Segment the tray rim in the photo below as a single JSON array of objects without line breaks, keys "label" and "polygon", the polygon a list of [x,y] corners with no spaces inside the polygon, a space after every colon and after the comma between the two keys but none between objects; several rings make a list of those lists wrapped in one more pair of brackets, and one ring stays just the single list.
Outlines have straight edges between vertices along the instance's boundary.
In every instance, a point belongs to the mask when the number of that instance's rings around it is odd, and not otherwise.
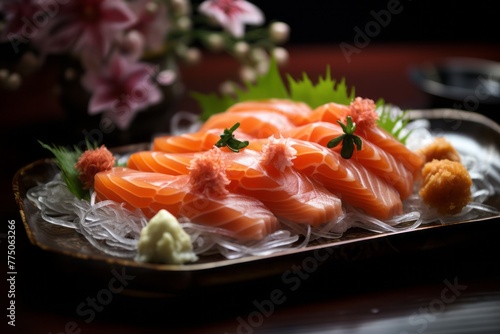
[{"label": "tray rim", "polygon": [[[302,248],[289,250],[263,256],[247,256],[235,259],[225,259],[209,262],[184,264],[180,265],[168,264],[144,263],[129,259],[97,254],[86,254],[53,247],[42,242],[36,238],[27,219],[24,204],[24,199],[20,191],[21,178],[35,168],[42,165],[50,165],[57,169],[53,158],[44,158],[32,162],[22,167],[15,173],[12,183],[15,198],[26,233],[31,244],[43,250],[83,260],[92,260],[114,265],[166,272],[188,272],[203,271],[218,268],[292,255],[305,254],[321,249],[339,247],[345,245],[408,233],[436,228],[444,228],[460,224],[465,224],[480,221],[486,221],[500,218],[500,214],[481,218],[449,223],[445,225],[433,224],[421,226],[414,230],[406,230],[394,232],[376,233],[356,239],[340,240],[317,245],[313,245]],[[491,128],[496,132],[500,134],[500,125],[482,114],[454,109],[442,108],[440,109],[422,109],[408,110],[408,114],[411,119],[462,119],[471,120]],[[121,146],[114,149],[121,150],[126,148],[143,147],[149,143],[139,143],[134,145]]]}]

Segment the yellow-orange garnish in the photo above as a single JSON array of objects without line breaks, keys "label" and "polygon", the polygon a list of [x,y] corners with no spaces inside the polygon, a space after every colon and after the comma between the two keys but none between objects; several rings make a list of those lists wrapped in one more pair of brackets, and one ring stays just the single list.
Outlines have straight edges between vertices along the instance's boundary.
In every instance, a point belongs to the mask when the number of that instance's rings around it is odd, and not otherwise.
[{"label": "yellow-orange garnish", "polygon": [[115,164],[115,159],[112,153],[103,145],[100,148],[87,150],[84,152],[82,154],[75,165],[75,169],[79,172],[79,178],[83,185],[83,189],[89,189],[93,187],[94,183],[94,176],[98,173],[102,171],[110,170]]},{"label": "yellow-orange garnish", "polygon": [[431,144],[424,147],[418,151],[424,158],[426,162],[431,161],[435,159],[439,160],[446,159],[451,161],[455,161],[459,162],[461,161],[460,157],[458,153],[451,143],[444,138],[440,137],[434,140]]},{"label": "yellow-orange garnish", "polygon": [[471,199],[471,189],[472,181],[466,168],[460,162],[445,160],[433,160],[425,164],[422,171],[422,185],[419,194],[425,203],[432,207],[436,208],[440,214],[455,214],[460,212],[468,204]]}]

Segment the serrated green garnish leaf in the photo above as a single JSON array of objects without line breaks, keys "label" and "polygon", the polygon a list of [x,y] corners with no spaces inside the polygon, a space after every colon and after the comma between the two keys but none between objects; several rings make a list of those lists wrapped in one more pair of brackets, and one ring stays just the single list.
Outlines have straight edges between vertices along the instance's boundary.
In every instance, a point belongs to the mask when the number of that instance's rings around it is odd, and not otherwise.
[{"label": "serrated green garnish leaf", "polygon": [[349,93],[344,78],[338,83],[331,78],[330,69],[328,68],[325,76],[319,78],[317,83],[313,83],[311,79],[305,74],[298,80],[293,79],[291,75],[286,75],[287,81],[283,80],[276,62],[272,59],[268,72],[257,79],[256,83],[246,83],[244,88],[236,89],[235,94],[223,94],[219,95],[214,93],[206,94],[195,92],[190,94],[198,103],[202,109],[201,120],[205,121],[212,115],[226,110],[235,103],[253,100],[278,99],[289,99],[302,102],[308,104],[311,108],[315,108],[325,103],[334,102],[348,105],[353,99],[355,95],[355,91],[352,87]]},{"label": "serrated green garnish leaf", "polygon": [[283,99],[290,98],[285,84],[280,74],[278,66],[274,60],[271,61],[269,69],[267,73],[257,79],[255,83],[245,83],[245,89],[237,89],[235,93],[236,97],[236,101],[245,101],[269,99],[270,98]]},{"label": "serrated green garnish leaf", "polygon": [[402,133],[403,129],[408,125],[409,119],[406,111],[395,114],[391,111],[391,105],[385,105],[383,100],[379,100],[376,104],[380,106],[379,118],[377,122],[377,125],[385,130],[389,133],[395,138],[402,143],[405,144],[407,139],[411,133],[411,131],[406,132],[403,136]]},{"label": "serrated green garnish leaf", "polygon": [[303,73],[302,80],[295,80],[289,74],[287,77],[290,90],[290,99],[303,102],[314,108],[330,102],[335,102],[341,104],[349,105],[355,96],[355,89],[351,87],[351,92],[348,94],[348,89],[344,78],[337,85],[336,81],[331,78],[330,68],[328,66],[325,77],[319,77],[316,84],[313,83],[306,73]]},{"label": "serrated green garnish leaf", "polygon": [[214,93],[206,94],[199,93],[194,91],[191,95],[197,101],[200,106],[202,113],[200,116],[201,120],[206,121],[211,115],[222,112],[226,110],[235,103],[235,99],[230,96],[226,95],[218,95]]},{"label": "serrated green garnish leaf", "polygon": [[82,199],[88,199],[89,195],[88,191],[84,190],[77,171],[74,166],[78,160],[82,153],[82,152],[79,148],[75,146],[73,150],[60,146],[51,146],[43,143],[39,141],[42,147],[50,151],[54,156],[56,160],[57,165],[61,171],[63,179],[65,182],[68,188],[77,198]]},{"label": "serrated green garnish leaf", "polygon": [[233,95],[223,94],[219,95],[214,93],[206,94],[195,92],[191,93],[191,95],[198,103],[203,111],[200,117],[203,121],[207,120],[211,115],[222,112],[226,110],[235,103],[240,102],[254,100],[259,100],[271,98],[289,98],[289,96],[285,84],[282,79],[277,65],[275,61],[271,61],[270,68],[266,74],[258,78],[255,83],[246,83],[244,89],[237,89]]}]

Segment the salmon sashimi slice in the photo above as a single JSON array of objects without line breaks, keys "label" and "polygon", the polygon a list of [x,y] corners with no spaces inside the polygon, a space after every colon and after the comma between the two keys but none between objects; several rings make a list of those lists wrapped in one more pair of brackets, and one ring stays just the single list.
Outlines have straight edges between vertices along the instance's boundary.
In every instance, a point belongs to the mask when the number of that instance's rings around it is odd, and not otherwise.
[{"label": "salmon sashimi slice", "polygon": [[337,123],[337,119],[338,120],[344,121],[346,116],[350,114],[350,107],[346,105],[339,104],[337,103],[331,102],[320,106],[311,111],[309,118],[309,123],[322,121],[323,122]]},{"label": "salmon sashimi slice", "polygon": [[189,174],[189,166],[195,153],[191,152],[187,153],[170,153],[155,151],[141,151],[132,154],[129,158],[127,165],[127,167],[141,171],[162,173],[172,175],[185,175]]},{"label": "salmon sashimi slice", "polygon": [[312,110],[306,103],[294,101],[286,99],[267,99],[269,100],[247,101],[237,103],[230,107],[226,112],[272,112],[280,114],[287,118],[295,125],[302,125],[308,123],[309,121],[310,114]]},{"label": "salmon sashimi slice", "polygon": [[250,150],[245,150],[239,153],[224,153],[232,162],[226,164],[228,178],[232,181],[228,188],[233,187],[234,191],[260,199],[279,219],[292,223],[305,224],[317,226],[335,219],[342,215],[342,204],[339,198],[310,178],[288,166],[279,171],[271,169],[272,164],[263,159],[262,153]]},{"label": "salmon sashimi slice", "polygon": [[214,155],[219,155],[224,163],[225,172],[231,183],[226,187],[232,192],[257,198],[269,208],[279,219],[283,219],[288,222],[316,226],[332,220],[342,214],[342,207],[339,198],[311,179],[291,168],[286,168],[279,172],[268,168],[267,164],[262,162],[263,153],[246,149],[237,153],[224,151],[215,148],[204,153],[189,153],[181,154],[145,151],[132,155],[130,161],[135,161],[130,166],[146,171],[178,175],[183,174],[189,174],[191,170],[192,160],[202,155],[215,160]]},{"label": "salmon sashimi slice", "polygon": [[[154,138],[152,150],[158,151],[176,153],[195,152],[206,151],[214,147],[214,145],[220,140],[220,135],[224,133],[224,128],[214,128],[206,130],[174,136],[161,136]],[[243,140],[251,140],[253,137],[242,132],[238,132],[238,139]]]},{"label": "salmon sashimi slice", "polygon": [[351,116],[353,120],[357,125],[356,135],[357,135],[369,141],[373,144],[378,146],[403,164],[407,170],[411,172],[415,179],[419,177],[420,172],[423,165],[423,158],[417,153],[412,151],[386,131],[376,125],[376,105],[372,100],[366,99],[362,99],[358,97],[348,106],[335,103],[328,103],[318,107],[311,112],[310,122],[317,122],[319,121],[337,124],[338,119],[345,124],[346,116]]},{"label": "salmon sashimi slice", "polygon": [[160,193],[168,193],[170,196],[169,200],[162,203],[162,208],[177,216],[179,212],[182,199],[187,188],[187,178],[179,178],[171,175],[138,171],[132,169],[121,167],[116,167],[111,170],[96,174],[94,181],[94,189],[96,193],[96,197],[98,201],[107,200],[112,200],[118,203],[123,203],[126,209],[133,210],[138,209],[142,210],[146,217],[151,218],[157,211],[153,207]]},{"label": "salmon sashimi slice", "polygon": [[269,111],[269,112],[249,112],[236,112],[230,113],[226,112],[212,115],[201,127],[200,131],[205,131],[216,128],[219,129],[230,129],[234,124],[239,123],[238,133],[244,133],[255,138],[266,138],[272,135],[278,137],[287,133],[291,129],[295,127],[293,123],[284,115]]},{"label": "salmon sashimi slice", "polygon": [[423,157],[416,152],[412,151],[386,131],[375,126],[374,128],[366,128],[356,132],[359,136],[368,140],[372,143],[393,156],[396,160],[400,161],[413,176],[415,180],[419,178],[424,162]]},{"label": "salmon sashimi slice", "polygon": [[[402,202],[398,192],[394,187],[377,176],[358,162],[344,159],[338,153],[316,143],[290,138],[291,146],[297,151],[296,156],[293,160],[293,168],[321,183],[331,192],[338,196],[344,202],[378,219],[385,220],[402,213]],[[249,148],[259,150],[266,142],[262,140],[251,142]]]},{"label": "salmon sashimi slice", "polygon": [[[390,184],[394,186],[399,193],[402,200],[408,198],[413,192],[414,179],[413,174],[409,172],[401,162],[377,146],[365,139],[362,143],[362,150],[355,150],[351,160],[357,161]],[[290,136],[297,139],[314,142],[326,147],[329,141],[344,134],[342,128],[337,124],[326,122],[314,122],[298,127],[290,132]],[[331,149],[339,153],[341,149],[341,144]]]},{"label": "salmon sashimi slice", "polygon": [[178,218],[184,217],[193,223],[220,228],[227,231],[229,235],[241,240],[259,240],[276,230],[279,224],[277,219],[268,208],[257,199],[239,194],[227,192],[219,196],[204,193],[192,189],[190,176],[186,175],[175,176],[157,173],[144,172],[122,167],[117,167],[109,171],[98,173],[95,178],[95,189],[98,200],[112,200],[118,203],[124,203],[125,207],[131,209],[141,209],[149,219],[161,209],[165,209]]},{"label": "salmon sashimi slice", "polygon": [[331,151],[326,148],[314,143],[304,141],[296,142],[293,146],[297,151],[297,157],[294,161],[294,167],[318,181],[322,183],[328,189],[339,196],[342,200],[356,208],[364,210],[368,214],[383,220],[392,218],[394,216],[402,213],[402,202],[398,192],[389,184],[377,176],[358,162],[344,159],[337,152]]}]

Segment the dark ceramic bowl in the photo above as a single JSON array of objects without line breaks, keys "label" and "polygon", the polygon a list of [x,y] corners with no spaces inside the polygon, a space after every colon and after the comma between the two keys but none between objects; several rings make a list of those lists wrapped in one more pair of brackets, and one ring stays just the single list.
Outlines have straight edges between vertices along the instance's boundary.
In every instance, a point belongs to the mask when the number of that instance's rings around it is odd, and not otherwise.
[{"label": "dark ceramic bowl", "polygon": [[431,97],[431,107],[447,107],[483,113],[497,121],[500,117],[500,63],[495,61],[472,58],[446,58],[441,61],[433,63],[425,63],[411,69],[411,79],[420,89]]}]

